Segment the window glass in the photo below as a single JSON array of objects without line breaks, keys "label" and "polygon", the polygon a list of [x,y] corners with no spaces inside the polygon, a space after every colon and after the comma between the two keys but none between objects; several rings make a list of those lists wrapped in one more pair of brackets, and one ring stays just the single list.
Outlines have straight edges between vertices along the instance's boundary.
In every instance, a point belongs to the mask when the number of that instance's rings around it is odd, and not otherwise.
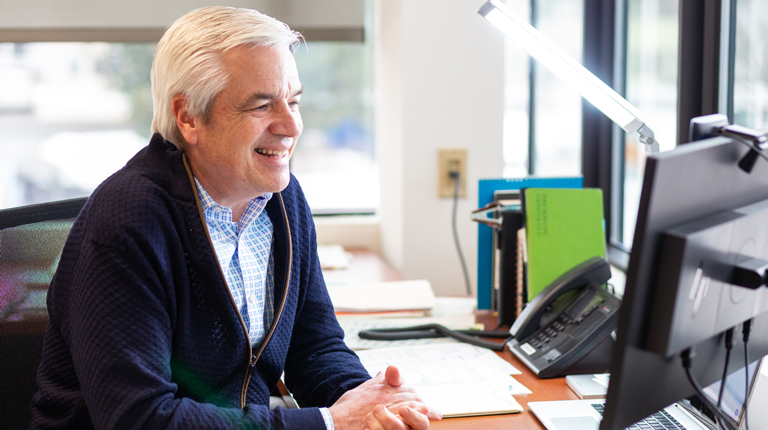
[{"label": "window glass", "polygon": [[[671,2],[664,0],[631,0],[628,2],[626,99],[642,113],[647,125],[653,130],[662,151],[673,149],[676,144],[677,109],[678,19],[678,2]],[[636,221],[645,164],[646,153],[644,145],[639,143],[637,132],[632,135],[626,135],[623,186],[623,226],[621,230],[623,237],[618,239],[628,247],[631,247]]]},{"label": "window glass", "polygon": [[737,19],[734,76],[734,91],[733,98],[734,114],[733,123],[742,126],[759,129],[768,127],[768,45],[765,35],[768,30],[768,4],[762,0],[740,0],[737,4],[736,21]]},{"label": "window glass", "polygon": [[2,43],[0,47],[0,208],[4,208],[89,195],[101,181],[124,165],[127,160],[148,142],[152,109],[149,79],[149,71],[155,48],[154,44],[81,43],[34,43],[18,44]]},{"label": "window glass", "polygon": [[[529,88],[530,82],[529,78],[531,57],[523,48],[505,36],[504,49],[504,71],[505,75],[504,96],[505,108],[504,112],[503,137],[504,177],[518,177],[527,176],[529,169],[528,163],[529,129]],[[530,14],[530,0],[506,0],[506,4],[519,18],[529,22]]]},{"label": "window glass", "polygon": [[[505,39],[505,59],[504,172],[505,177],[525,176],[529,173],[542,176],[556,176],[579,175],[581,171],[581,96],[545,66],[532,61],[530,55],[512,40]],[[582,59],[583,31],[583,2],[568,0],[506,0],[506,4],[520,18],[527,21],[534,15],[534,26],[563,50],[578,61]],[[529,78],[532,64],[535,71],[533,97],[530,88],[531,82]],[[532,140],[533,154],[528,153]],[[534,120],[531,126],[531,114]]]},{"label": "window glass", "polygon": [[[147,144],[151,133],[152,105],[149,75],[156,44],[86,43],[56,43],[0,44],[0,208],[5,208],[89,195],[101,181],[120,168],[140,149]],[[291,168],[301,182],[313,211],[373,211],[378,205],[379,190],[372,129],[372,63],[370,43],[310,42],[299,47],[296,54],[297,63],[305,90],[301,108],[305,129],[297,147]]]},{"label": "window glass", "polygon": [[[581,173],[581,145],[582,97],[564,81],[542,65],[536,63],[535,73],[534,126],[535,163],[534,174],[545,176],[577,175]],[[579,62],[582,60],[583,36],[583,1],[563,0],[534,0],[536,4],[536,27],[559,47]]]},{"label": "window glass", "polygon": [[304,91],[301,102],[301,110],[304,123],[304,131],[295,150],[291,163],[291,169],[299,180],[314,213],[348,213],[371,212],[379,206],[379,177],[375,154],[373,122],[373,67],[371,41],[363,43],[309,42],[296,50],[296,61]]}]

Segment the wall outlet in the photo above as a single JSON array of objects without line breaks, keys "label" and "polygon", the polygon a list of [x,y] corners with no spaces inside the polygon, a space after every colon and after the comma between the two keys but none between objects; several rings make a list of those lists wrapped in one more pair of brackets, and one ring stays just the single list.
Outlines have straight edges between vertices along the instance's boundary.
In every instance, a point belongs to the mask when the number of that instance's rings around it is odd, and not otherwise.
[{"label": "wall outlet", "polygon": [[467,171],[467,149],[463,148],[457,149],[438,149],[438,197],[443,198],[453,198],[455,193],[455,179],[451,176],[450,172],[454,171],[459,173],[459,197],[466,197]]}]

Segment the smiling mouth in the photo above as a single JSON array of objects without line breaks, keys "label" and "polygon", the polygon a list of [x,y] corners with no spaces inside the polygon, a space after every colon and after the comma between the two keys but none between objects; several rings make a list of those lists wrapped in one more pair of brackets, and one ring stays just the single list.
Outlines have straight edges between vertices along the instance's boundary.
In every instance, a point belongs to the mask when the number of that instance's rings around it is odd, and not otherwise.
[{"label": "smiling mouth", "polygon": [[259,154],[267,157],[274,158],[281,158],[285,157],[289,154],[289,150],[274,150],[258,148],[255,151]]}]

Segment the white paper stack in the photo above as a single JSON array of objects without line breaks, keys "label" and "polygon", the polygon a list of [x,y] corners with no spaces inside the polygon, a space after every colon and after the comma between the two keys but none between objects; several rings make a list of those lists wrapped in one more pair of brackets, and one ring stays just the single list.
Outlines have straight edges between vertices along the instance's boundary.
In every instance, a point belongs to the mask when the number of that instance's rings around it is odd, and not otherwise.
[{"label": "white paper stack", "polygon": [[356,284],[328,285],[327,288],[336,312],[359,313],[402,311],[422,311],[432,309],[435,305],[435,296],[430,283],[425,280],[408,280],[402,281],[379,282],[368,284]]},{"label": "white paper stack", "polygon": [[527,394],[532,392],[510,376],[521,372],[493,352],[489,350],[466,344],[458,343],[376,349],[356,352],[372,377],[391,364],[396,365],[401,372],[404,382],[415,389],[425,403],[437,409],[446,417],[454,417],[514,413],[521,412],[522,408],[513,397],[513,394]]}]

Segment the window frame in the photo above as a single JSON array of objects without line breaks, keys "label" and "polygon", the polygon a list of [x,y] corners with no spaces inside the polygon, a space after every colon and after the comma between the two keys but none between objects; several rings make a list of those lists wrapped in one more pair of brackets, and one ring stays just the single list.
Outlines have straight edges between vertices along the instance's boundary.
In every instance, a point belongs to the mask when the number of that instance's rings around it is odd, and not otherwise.
[{"label": "window frame", "polygon": [[[678,51],[678,78],[677,144],[688,143],[689,121],[695,117],[724,111],[732,121],[733,114],[733,81],[735,25],[735,0],[680,0],[679,46],[687,47]],[[626,271],[629,261],[630,249],[623,244],[624,132],[585,101],[583,121],[582,166],[585,187],[596,187],[603,189],[606,212],[607,259],[618,269]],[[620,94],[625,95],[628,0],[585,0],[584,65]]]},{"label": "window frame", "polygon": [[[629,258],[629,250],[622,243],[624,172],[624,131],[588,102],[583,101],[582,135],[582,172],[585,187],[593,187],[602,189],[605,209],[607,242],[607,259],[621,270],[627,270]],[[627,0],[585,0],[584,49],[584,66],[621,95],[625,94],[627,27]]]}]

